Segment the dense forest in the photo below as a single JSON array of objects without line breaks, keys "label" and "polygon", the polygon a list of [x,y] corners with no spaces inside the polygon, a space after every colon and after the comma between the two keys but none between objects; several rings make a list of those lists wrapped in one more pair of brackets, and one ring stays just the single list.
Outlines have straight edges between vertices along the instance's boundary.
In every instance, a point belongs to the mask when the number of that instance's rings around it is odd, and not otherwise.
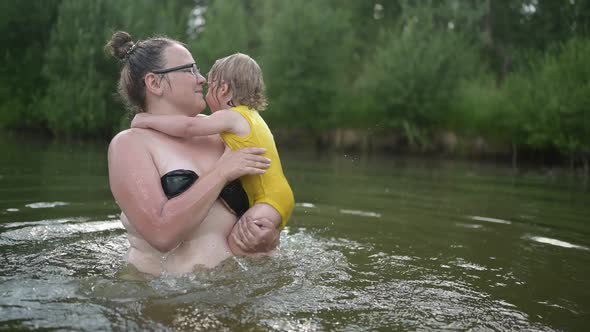
[{"label": "dense forest", "polygon": [[520,153],[552,156],[588,171],[590,150],[590,0],[314,0],[141,0],[22,0],[0,2],[0,28],[3,42],[0,90],[0,125],[6,130],[35,132],[41,135],[72,138],[109,138],[128,125],[129,116],[115,95],[119,64],[105,53],[103,47],[115,30],[126,30],[139,39],[162,34],[186,42],[204,73],[216,59],[235,52],[247,53],[259,61],[263,70],[270,100],[269,110],[264,114],[279,140],[333,147],[345,146],[363,149],[403,149],[428,153],[445,150],[461,153],[480,149],[487,153],[503,153],[516,159]]}]

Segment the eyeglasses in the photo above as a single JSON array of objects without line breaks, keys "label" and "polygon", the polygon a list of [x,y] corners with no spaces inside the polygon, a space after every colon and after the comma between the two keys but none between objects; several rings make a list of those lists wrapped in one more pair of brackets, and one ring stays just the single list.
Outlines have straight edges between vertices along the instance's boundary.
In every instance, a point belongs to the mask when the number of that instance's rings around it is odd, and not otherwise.
[{"label": "eyeglasses", "polygon": [[197,77],[200,75],[200,71],[196,63],[190,63],[192,64],[188,64],[160,70],[153,70],[152,72],[156,74],[164,74],[176,71],[188,72]]}]

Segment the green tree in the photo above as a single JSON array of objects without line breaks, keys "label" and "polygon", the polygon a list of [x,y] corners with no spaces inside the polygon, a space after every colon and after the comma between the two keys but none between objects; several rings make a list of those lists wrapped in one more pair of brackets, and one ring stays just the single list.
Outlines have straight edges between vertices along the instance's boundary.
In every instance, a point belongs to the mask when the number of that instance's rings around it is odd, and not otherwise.
[{"label": "green tree", "polygon": [[558,150],[568,157],[573,168],[575,160],[582,160],[587,170],[590,150],[590,67],[586,60],[590,55],[590,40],[575,38],[568,42],[552,48],[551,51],[531,53],[527,61],[528,65],[509,75],[499,88],[494,86],[488,81],[478,80],[467,83],[461,89],[461,97],[456,107],[462,111],[461,119],[468,119],[469,108],[473,111],[474,127],[477,132],[485,136],[488,140],[511,144],[513,154],[513,163],[516,167],[518,151],[524,148],[540,151]]},{"label": "green tree", "polygon": [[48,87],[43,97],[38,104],[46,120],[49,130],[56,136],[91,136],[108,137],[120,118],[119,108],[114,100],[116,70],[113,63],[105,57],[102,46],[109,39],[112,32],[108,27],[117,26],[121,19],[116,11],[113,0],[99,0],[91,2],[84,2],[73,0],[64,0],[60,3],[58,20],[52,31],[43,69],[43,74],[48,83]]},{"label": "green tree", "polygon": [[411,144],[424,147],[429,145],[429,133],[436,129],[447,127],[453,99],[457,96],[458,86],[462,80],[475,76],[480,71],[477,48],[462,30],[470,30],[459,25],[460,20],[446,12],[433,3],[418,5],[403,3],[404,12],[395,28],[382,33],[374,57],[364,66],[359,83],[359,98],[364,97],[364,106],[359,108],[365,124],[378,123],[383,128],[403,131]]},{"label": "green tree", "polygon": [[263,70],[265,74],[271,102],[269,114],[264,116],[278,124],[308,129],[315,132],[328,127],[333,123],[335,114],[331,111],[338,108],[346,87],[351,84],[344,78],[357,68],[351,66],[351,58],[353,43],[353,36],[350,26],[350,12],[324,2],[282,1],[267,1],[265,8],[265,19],[261,37]]},{"label": "green tree", "polygon": [[110,38],[113,32],[119,29],[129,31],[136,40],[150,36],[156,32],[181,40],[185,38],[192,1],[143,1],[139,3],[131,1],[97,0],[90,3],[72,0],[63,0],[59,8],[58,19],[51,33],[49,45],[44,57],[43,76],[48,82],[47,90],[37,105],[41,110],[49,129],[54,135],[72,137],[84,136],[101,137],[109,137],[120,127],[121,119],[126,116],[115,96],[118,71],[115,62],[103,53],[103,46]]},{"label": "green tree", "polygon": [[539,0],[535,1],[525,0],[487,0],[486,13],[483,26],[486,38],[487,59],[498,76],[500,82],[510,72],[517,69],[522,65],[526,66],[526,57],[521,56],[522,51],[531,49],[542,52],[555,43],[562,42],[576,36],[587,36],[590,32],[590,1],[585,0],[565,1]]},{"label": "green tree", "polygon": [[204,24],[197,29],[191,30],[189,46],[193,53],[199,65],[204,71],[208,71],[216,59],[238,52],[245,53],[255,58],[258,56],[257,46],[259,43],[259,25],[261,24],[258,11],[260,7],[260,1],[248,0],[250,1],[212,1],[207,5],[198,6],[199,13],[199,17],[204,20]]},{"label": "green tree", "polygon": [[188,22],[195,4],[195,0],[144,0],[140,1],[124,0],[116,3],[117,12],[122,18],[118,26],[119,29],[130,32],[134,38],[146,38],[158,35],[164,35],[185,42],[187,37],[188,27]]},{"label": "green tree", "polygon": [[43,117],[37,108],[33,107],[30,102],[38,99],[47,86],[47,82],[41,73],[44,52],[48,44],[49,33],[56,19],[59,0],[38,1],[32,0],[25,0],[21,1],[0,1],[0,34],[2,38],[3,49],[0,54],[2,61],[0,68],[0,75],[2,79],[0,83],[0,126],[16,129],[27,129],[38,130],[43,128],[45,123]]},{"label": "green tree", "polygon": [[533,65],[533,73],[530,86],[536,93],[536,111],[530,114],[534,116],[527,125],[530,131],[529,142],[532,145],[545,147],[552,144],[569,157],[572,167],[576,159],[581,158],[587,167],[590,154],[590,65],[587,60],[590,56],[590,41],[586,39],[575,38],[560,46],[557,55],[548,53],[539,61]]}]

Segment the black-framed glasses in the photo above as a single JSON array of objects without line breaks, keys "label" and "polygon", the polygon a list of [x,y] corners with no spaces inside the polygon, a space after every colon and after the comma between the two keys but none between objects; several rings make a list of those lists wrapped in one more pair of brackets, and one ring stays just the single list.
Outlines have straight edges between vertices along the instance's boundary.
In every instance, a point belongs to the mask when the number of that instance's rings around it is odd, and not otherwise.
[{"label": "black-framed glasses", "polygon": [[155,74],[164,74],[177,71],[188,72],[189,72],[196,77],[200,76],[200,71],[196,63],[190,63],[192,64],[188,64],[169,68],[165,69],[155,70],[151,71]]}]

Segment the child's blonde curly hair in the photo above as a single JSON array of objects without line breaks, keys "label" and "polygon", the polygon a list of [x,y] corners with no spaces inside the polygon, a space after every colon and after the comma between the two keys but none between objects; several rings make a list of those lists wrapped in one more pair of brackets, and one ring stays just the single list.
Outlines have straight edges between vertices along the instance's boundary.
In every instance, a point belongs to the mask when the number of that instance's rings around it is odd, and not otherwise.
[{"label": "child's blonde curly hair", "polygon": [[210,82],[222,82],[227,83],[232,94],[232,101],[233,105],[243,105],[261,111],[265,110],[268,104],[265,94],[265,87],[261,70],[256,61],[246,54],[238,53],[217,60],[209,72],[208,77]]}]

